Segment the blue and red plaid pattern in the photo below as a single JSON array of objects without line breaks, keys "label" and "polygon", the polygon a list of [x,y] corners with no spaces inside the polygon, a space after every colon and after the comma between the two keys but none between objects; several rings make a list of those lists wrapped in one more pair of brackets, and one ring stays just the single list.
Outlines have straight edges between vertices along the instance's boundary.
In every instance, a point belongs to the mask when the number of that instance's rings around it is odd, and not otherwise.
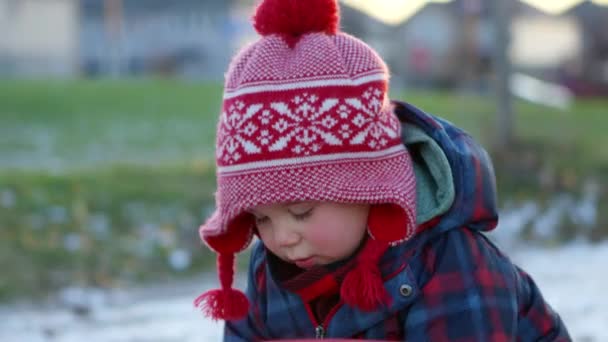
[{"label": "blue and red plaid pattern", "polygon": [[[252,305],[248,318],[238,321],[226,322],[224,341],[248,341],[321,337],[421,341],[571,341],[567,330],[560,318],[545,301],[530,276],[511,262],[483,233],[494,228],[497,222],[496,196],[493,169],[487,154],[469,135],[445,121],[427,114],[408,104],[396,103],[396,115],[403,121],[420,127],[439,144],[446,154],[452,170],[456,191],[454,203],[448,212],[432,220],[430,226],[408,242],[389,249],[379,262],[387,291],[394,299],[389,307],[370,313],[361,312],[340,302],[324,315],[324,322],[318,322],[304,293],[312,293],[318,282],[309,282],[303,291],[288,290],[271,269],[267,252],[258,241],[251,255],[247,293]],[[339,268],[333,278],[340,279]],[[328,274],[324,274],[323,279],[327,282]]]}]

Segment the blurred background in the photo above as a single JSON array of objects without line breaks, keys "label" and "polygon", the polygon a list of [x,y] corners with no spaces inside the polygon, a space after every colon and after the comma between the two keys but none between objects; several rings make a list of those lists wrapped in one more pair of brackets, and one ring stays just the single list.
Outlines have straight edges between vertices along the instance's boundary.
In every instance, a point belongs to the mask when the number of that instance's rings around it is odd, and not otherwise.
[{"label": "blurred background", "polygon": [[[232,55],[245,44],[258,38],[250,23],[254,0],[0,0],[0,323],[0,341],[219,341],[222,324],[208,322],[192,306],[193,297],[215,285],[214,256],[198,241],[197,228],[213,210],[215,128],[221,104],[223,75]],[[608,279],[608,133],[608,0],[345,0],[341,2],[343,30],[364,40],[378,51],[391,67],[391,96],[448,119],[467,130],[489,150],[495,164],[501,212],[499,228],[490,236],[536,279],[549,302],[560,312],[576,341],[607,341],[608,299],[600,288]],[[241,266],[247,264],[246,255],[240,258]]]}]

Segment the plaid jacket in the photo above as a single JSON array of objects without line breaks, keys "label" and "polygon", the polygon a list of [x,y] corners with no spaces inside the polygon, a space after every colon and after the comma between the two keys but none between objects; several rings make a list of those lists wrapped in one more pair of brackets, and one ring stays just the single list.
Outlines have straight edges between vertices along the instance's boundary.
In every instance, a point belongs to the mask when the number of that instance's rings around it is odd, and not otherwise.
[{"label": "plaid jacket", "polygon": [[[408,104],[396,103],[396,113],[402,122],[408,122],[421,128],[436,141],[445,153],[451,166],[456,190],[454,202],[449,212],[426,223],[428,227],[407,243],[389,249],[381,260],[380,265],[386,288],[393,298],[392,304],[386,309],[370,313],[361,312],[340,302],[331,309],[322,322],[317,322],[305,292],[289,291],[272,274],[266,249],[258,242],[251,255],[247,293],[252,305],[248,318],[226,323],[224,341],[247,341],[320,337],[333,338],[358,338],[383,340],[434,341],[570,341],[567,330],[560,318],[545,301],[530,276],[511,262],[482,232],[495,228],[497,221],[497,214],[494,173],[487,154],[469,135],[445,121],[427,114]],[[321,278],[339,277],[337,272]],[[308,293],[322,282],[321,280],[309,289]]]}]

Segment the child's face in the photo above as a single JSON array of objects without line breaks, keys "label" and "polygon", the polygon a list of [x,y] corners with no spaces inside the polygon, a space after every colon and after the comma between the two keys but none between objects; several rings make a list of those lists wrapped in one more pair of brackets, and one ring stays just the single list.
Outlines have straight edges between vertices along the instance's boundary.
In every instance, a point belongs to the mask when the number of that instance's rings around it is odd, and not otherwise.
[{"label": "child's face", "polygon": [[306,269],[319,265],[327,264],[344,259],[352,255],[359,246],[366,233],[367,227],[367,220],[370,206],[365,204],[345,204],[325,202],[301,202],[303,203],[282,204],[263,206],[257,206],[248,212],[254,214],[259,235],[265,246],[277,256],[286,261]]}]

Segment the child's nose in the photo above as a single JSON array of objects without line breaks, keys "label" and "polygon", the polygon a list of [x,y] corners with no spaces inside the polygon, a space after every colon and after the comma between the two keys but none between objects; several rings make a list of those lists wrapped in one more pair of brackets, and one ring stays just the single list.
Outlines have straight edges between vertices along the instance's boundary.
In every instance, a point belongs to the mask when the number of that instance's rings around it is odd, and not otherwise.
[{"label": "child's nose", "polygon": [[296,232],[292,230],[288,229],[276,229],[275,232],[275,240],[278,245],[282,247],[290,247],[295,245],[299,242],[300,238],[299,234]]}]

